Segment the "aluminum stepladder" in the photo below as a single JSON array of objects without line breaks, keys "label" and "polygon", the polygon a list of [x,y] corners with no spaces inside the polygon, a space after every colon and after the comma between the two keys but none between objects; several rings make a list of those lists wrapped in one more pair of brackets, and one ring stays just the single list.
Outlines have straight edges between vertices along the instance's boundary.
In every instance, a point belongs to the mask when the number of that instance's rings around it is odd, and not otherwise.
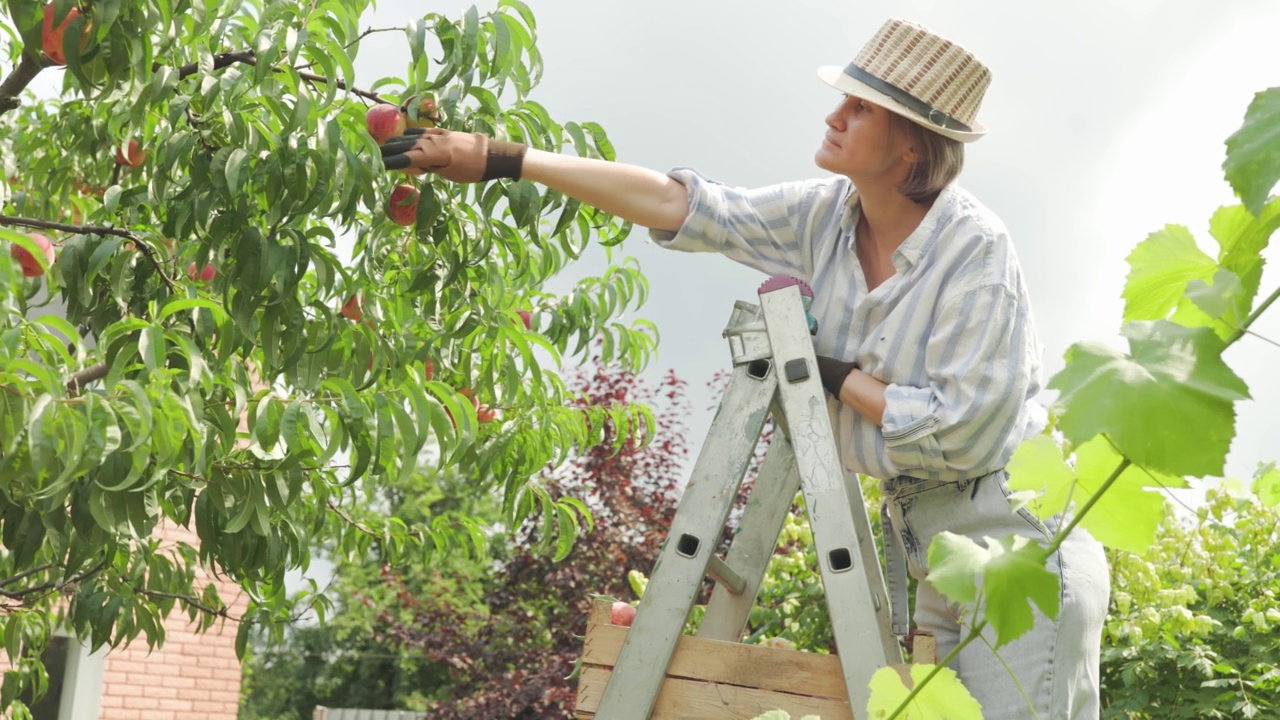
[{"label": "aluminum stepladder", "polygon": [[[796,491],[802,490],[851,709],[859,716],[867,705],[871,675],[880,667],[903,662],[900,645],[891,628],[884,583],[858,477],[845,474],[839,461],[823,388],[817,370],[805,301],[813,295],[804,282],[776,276],[759,287],[760,306],[737,301],[725,332],[734,362],[732,376],[695,465],[596,713],[601,720],[649,720],[677,644],[706,577],[717,582],[697,632],[700,637],[740,643],[749,614]],[[714,553],[769,413],[778,425],[725,560]]]}]

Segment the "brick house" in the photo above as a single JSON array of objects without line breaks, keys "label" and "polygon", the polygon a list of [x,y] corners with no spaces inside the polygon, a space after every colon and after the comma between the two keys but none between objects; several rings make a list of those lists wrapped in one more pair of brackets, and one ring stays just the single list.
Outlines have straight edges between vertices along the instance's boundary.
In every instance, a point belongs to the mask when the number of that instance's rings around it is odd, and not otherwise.
[{"label": "brick house", "polygon": [[[203,634],[195,633],[183,608],[177,605],[165,625],[165,644],[151,651],[142,637],[129,646],[92,653],[72,637],[60,637],[51,642],[44,656],[50,677],[49,693],[32,708],[34,720],[235,720],[238,713],[242,669],[234,651],[236,626],[216,624]],[[233,618],[242,614],[248,601],[232,582],[212,577]],[[194,532],[181,528],[168,528],[162,532],[164,538],[198,544]]]}]

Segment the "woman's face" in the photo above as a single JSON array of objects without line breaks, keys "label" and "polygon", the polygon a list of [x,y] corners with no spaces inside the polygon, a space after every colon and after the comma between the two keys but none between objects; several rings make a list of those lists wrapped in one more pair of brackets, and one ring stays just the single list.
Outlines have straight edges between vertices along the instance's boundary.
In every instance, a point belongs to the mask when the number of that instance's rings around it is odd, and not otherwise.
[{"label": "woman's face", "polygon": [[858,184],[873,182],[901,183],[916,157],[916,150],[912,143],[911,134],[902,130],[899,118],[882,107],[857,97],[845,95],[835,110],[825,118],[827,129],[821,145],[815,155],[815,162],[821,169],[848,176]]}]

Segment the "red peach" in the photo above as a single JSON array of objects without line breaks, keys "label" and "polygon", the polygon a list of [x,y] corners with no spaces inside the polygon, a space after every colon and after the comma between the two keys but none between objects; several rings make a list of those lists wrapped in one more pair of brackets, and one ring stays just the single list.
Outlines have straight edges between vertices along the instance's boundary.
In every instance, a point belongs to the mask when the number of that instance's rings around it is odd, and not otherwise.
[{"label": "red peach", "polygon": [[382,144],[388,139],[402,134],[406,126],[406,120],[399,108],[394,105],[383,103],[379,103],[369,108],[366,113],[366,126],[370,135],[378,144]]},{"label": "red peach", "polygon": [[134,167],[142,164],[145,160],[146,152],[136,140],[130,139],[127,146],[127,154],[117,147],[116,156],[117,162],[124,167]]},{"label": "red peach", "polygon": [[[50,2],[44,7],[41,42],[43,53],[58,65],[66,65],[66,58],[63,51],[65,33],[72,21],[81,14],[79,8],[73,6],[60,24],[55,28],[53,24],[54,20],[54,3]],[[91,23],[86,23],[82,32],[81,48],[86,47],[91,35]]]},{"label": "red peach", "polygon": [[190,280],[207,283],[213,280],[216,274],[216,269],[212,264],[208,264],[198,271],[196,263],[193,262],[188,265],[187,273]]},{"label": "red peach", "polygon": [[[19,262],[24,276],[29,277],[36,277],[45,274],[45,267],[41,265],[38,259],[26,248],[15,243],[11,245],[10,252],[11,256]],[[43,254],[45,261],[45,265],[52,266],[55,258],[55,252],[52,241],[46,235],[31,232],[28,236]]]},{"label": "red peach", "polygon": [[628,603],[620,601],[615,601],[612,606],[611,613],[611,624],[622,626],[631,626],[637,611],[636,607]]},{"label": "red peach", "polygon": [[420,195],[419,191],[414,186],[401,184],[393,189],[387,209],[387,215],[395,223],[402,226],[409,226],[415,224]]},{"label": "red peach", "polygon": [[341,314],[348,319],[354,321],[360,321],[363,317],[362,298],[358,295],[352,295],[344,304],[341,310]]}]

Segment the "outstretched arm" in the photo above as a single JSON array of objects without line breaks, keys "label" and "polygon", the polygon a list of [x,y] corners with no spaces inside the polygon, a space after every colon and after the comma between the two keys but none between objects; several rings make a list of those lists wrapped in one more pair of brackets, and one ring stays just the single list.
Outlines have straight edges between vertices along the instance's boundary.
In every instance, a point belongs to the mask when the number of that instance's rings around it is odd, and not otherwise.
[{"label": "outstretched arm", "polygon": [[678,232],[689,212],[688,192],[685,186],[664,174],[637,166],[588,158],[564,155],[531,149],[525,154],[522,177],[559,191],[585,204],[647,228]]},{"label": "outstretched arm", "polygon": [[439,128],[410,129],[403,135],[388,139],[381,147],[385,166],[391,170],[412,168],[432,172],[454,182],[477,182],[499,178],[525,178],[559,191],[588,205],[648,228],[674,232],[679,230],[689,212],[688,192],[684,186],[666,175],[632,165],[564,155],[531,149],[523,144],[493,140],[482,134],[453,132]]}]

